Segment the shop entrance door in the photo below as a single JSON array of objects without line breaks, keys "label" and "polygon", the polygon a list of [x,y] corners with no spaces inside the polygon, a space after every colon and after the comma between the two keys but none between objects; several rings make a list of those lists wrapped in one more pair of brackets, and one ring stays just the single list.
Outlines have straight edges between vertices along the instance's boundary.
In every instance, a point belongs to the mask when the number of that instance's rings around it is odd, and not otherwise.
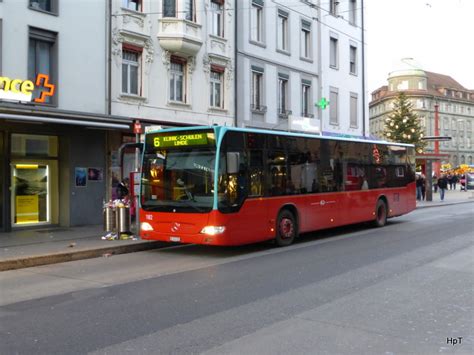
[{"label": "shop entrance door", "polygon": [[13,161],[11,165],[11,181],[12,185],[11,192],[11,215],[12,227],[30,226],[46,224],[57,223],[58,218],[57,203],[58,198],[57,193],[57,161],[41,161],[23,160],[21,161]]}]

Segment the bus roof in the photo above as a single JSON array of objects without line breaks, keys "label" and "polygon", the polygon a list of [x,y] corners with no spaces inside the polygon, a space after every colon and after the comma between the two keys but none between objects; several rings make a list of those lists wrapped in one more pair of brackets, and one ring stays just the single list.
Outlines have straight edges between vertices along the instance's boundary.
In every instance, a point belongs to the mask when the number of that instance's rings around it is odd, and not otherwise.
[{"label": "bus roof", "polygon": [[319,139],[344,141],[390,145],[410,147],[414,147],[413,144],[400,143],[381,140],[366,139],[329,136],[298,132],[292,132],[251,128],[245,128],[226,126],[212,125],[214,126],[197,126],[177,127],[154,130],[145,133],[146,135],[167,132],[173,132],[193,130],[204,130],[213,129],[219,132],[233,131],[259,133],[273,135],[280,135],[292,137],[317,138]]}]

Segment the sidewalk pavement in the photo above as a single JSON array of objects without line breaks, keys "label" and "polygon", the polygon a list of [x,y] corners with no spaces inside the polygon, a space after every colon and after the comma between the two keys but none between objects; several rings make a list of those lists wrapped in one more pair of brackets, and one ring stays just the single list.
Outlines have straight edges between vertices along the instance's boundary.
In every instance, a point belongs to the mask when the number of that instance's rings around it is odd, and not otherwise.
[{"label": "sidewalk pavement", "polygon": [[435,207],[440,206],[450,205],[464,203],[474,202],[474,190],[463,191],[459,189],[459,185],[457,190],[446,190],[445,195],[444,201],[440,201],[440,197],[439,190],[437,193],[433,192],[432,201],[416,201],[417,208]]},{"label": "sidewalk pavement", "polygon": [[[42,265],[99,257],[108,257],[114,255],[167,247],[176,244],[165,243],[156,241],[134,240],[101,240],[104,233],[101,226],[89,226],[68,228],[55,227],[30,230],[22,230],[6,233],[0,233],[0,271],[10,270]],[[417,201],[417,208],[432,207],[474,202],[474,191],[447,190],[444,201],[440,202],[439,193],[433,193],[433,201]]]}]

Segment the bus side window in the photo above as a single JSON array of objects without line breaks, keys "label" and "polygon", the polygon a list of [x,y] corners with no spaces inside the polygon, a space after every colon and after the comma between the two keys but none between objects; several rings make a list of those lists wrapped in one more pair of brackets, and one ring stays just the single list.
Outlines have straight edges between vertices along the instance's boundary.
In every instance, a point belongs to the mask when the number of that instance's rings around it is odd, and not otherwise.
[{"label": "bus side window", "polygon": [[249,177],[250,185],[249,196],[263,196],[263,152],[255,150],[248,150],[249,162]]}]

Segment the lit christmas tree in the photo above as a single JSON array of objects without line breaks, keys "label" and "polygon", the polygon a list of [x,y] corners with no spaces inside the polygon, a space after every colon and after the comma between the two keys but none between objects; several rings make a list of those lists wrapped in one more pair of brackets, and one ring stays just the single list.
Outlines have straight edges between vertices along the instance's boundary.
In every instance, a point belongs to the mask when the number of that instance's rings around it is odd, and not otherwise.
[{"label": "lit christmas tree", "polygon": [[413,110],[412,103],[407,98],[403,92],[400,92],[396,100],[393,105],[393,110],[389,117],[385,119],[385,124],[384,135],[387,140],[397,142],[414,144],[417,153],[423,153],[426,142],[422,140],[424,132],[417,114]]}]

